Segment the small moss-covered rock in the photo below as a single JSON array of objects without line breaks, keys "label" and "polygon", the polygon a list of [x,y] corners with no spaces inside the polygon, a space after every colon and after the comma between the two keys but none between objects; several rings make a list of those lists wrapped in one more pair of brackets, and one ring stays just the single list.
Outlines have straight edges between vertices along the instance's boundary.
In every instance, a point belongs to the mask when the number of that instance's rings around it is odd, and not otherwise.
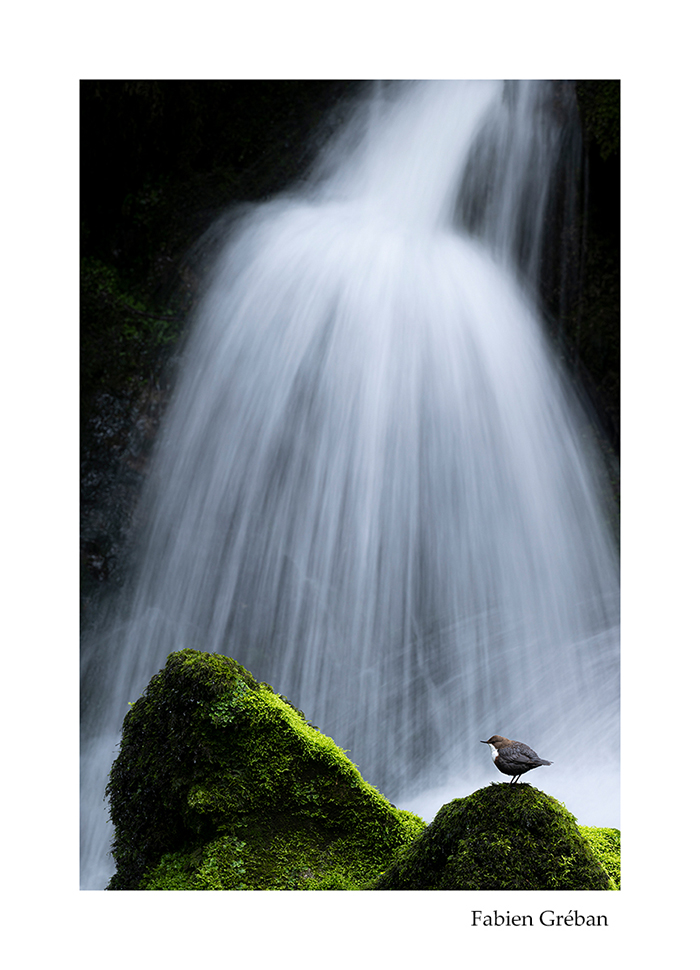
[{"label": "small moss-covered rock", "polygon": [[367,886],[393,862],[398,852],[425,827],[419,817],[395,808],[363,778],[341,749],[309,723],[300,711],[230,658],[185,649],[171,655],[124,719],[120,752],[111,770],[107,791],[115,833],[112,850],[118,868],[108,889],[359,889]]},{"label": "small moss-covered rock", "polygon": [[612,889],[619,890],[621,882],[621,841],[620,830],[613,828],[607,828],[583,826],[578,827],[585,838],[589,841],[594,853],[610,878]]},{"label": "small moss-covered rock", "polygon": [[394,865],[377,880],[374,888],[383,890],[602,890],[614,888],[589,843],[579,830],[574,817],[555,799],[527,784],[511,785],[505,782],[480,789],[468,797],[454,800],[441,808],[432,822],[410,846],[403,850]]}]

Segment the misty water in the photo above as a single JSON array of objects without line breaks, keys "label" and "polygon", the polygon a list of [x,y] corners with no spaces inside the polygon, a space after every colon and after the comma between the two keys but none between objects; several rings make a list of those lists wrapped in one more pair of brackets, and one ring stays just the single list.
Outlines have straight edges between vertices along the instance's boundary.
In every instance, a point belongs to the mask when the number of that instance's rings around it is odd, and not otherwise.
[{"label": "misty water", "polygon": [[570,160],[573,102],[552,111],[553,87],[549,84],[451,81],[379,85],[323,154],[301,188],[240,214],[222,246],[185,346],[177,390],[163,427],[134,528],[139,548],[135,574],[117,616],[85,641],[82,786],[83,888],[104,888],[111,871],[104,788],[124,715],[170,652],[186,647],[232,656],[298,707],[349,754],[365,778],[398,805],[430,818],[443,802],[500,779],[481,740],[495,733],[525,741],[553,763],[525,779],[564,801],[583,824],[618,825],[619,595],[617,551],[607,523],[604,471],[592,444],[589,421],[549,347],[535,295],[553,186]]}]

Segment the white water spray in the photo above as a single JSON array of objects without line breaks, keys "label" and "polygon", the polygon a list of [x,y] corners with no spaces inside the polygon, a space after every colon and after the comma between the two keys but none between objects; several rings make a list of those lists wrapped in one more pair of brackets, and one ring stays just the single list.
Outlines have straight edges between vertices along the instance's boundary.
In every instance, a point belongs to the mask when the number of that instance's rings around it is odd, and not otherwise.
[{"label": "white water spray", "polygon": [[[596,472],[580,444],[581,417],[553,365],[539,320],[520,284],[539,262],[542,220],[558,146],[556,125],[544,124],[541,85],[504,86],[494,82],[429,82],[392,89],[350,125],[302,192],[253,209],[227,240],[189,340],[178,392],[168,415],[140,513],[144,549],[128,617],[87,656],[84,777],[85,885],[104,886],[109,874],[103,793],[123,714],[172,651],[187,647],[231,655],[295,704],[354,759],[365,778],[402,806],[429,809],[456,796],[497,778],[479,740],[496,732],[528,742],[555,765],[534,782],[571,804],[577,779],[600,786],[583,823],[617,825],[618,565],[601,509]],[[457,206],[470,215],[477,234],[469,236],[456,219]]]}]

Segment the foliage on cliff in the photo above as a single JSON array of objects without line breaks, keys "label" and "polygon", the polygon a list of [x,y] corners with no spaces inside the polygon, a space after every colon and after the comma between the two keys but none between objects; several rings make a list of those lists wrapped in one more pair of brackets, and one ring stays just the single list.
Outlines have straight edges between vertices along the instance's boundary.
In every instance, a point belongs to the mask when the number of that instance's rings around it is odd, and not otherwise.
[{"label": "foliage on cliff", "polygon": [[455,799],[441,808],[433,821],[413,843],[401,852],[396,862],[378,880],[374,888],[380,890],[602,890],[615,888],[588,841],[577,827],[575,818],[555,799],[527,784],[512,785],[505,783],[482,788],[466,798]]},{"label": "foliage on cliff", "polygon": [[125,717],[120,752],[112,768],[107,791],[115,832],[113,852],[117,867],[109,889],[358,889],[368,886],[424,827],[422,819],[394,807],[363,778],[341,749],[311,725],[299,711],[229,657],[184,650],[172,655]]}]

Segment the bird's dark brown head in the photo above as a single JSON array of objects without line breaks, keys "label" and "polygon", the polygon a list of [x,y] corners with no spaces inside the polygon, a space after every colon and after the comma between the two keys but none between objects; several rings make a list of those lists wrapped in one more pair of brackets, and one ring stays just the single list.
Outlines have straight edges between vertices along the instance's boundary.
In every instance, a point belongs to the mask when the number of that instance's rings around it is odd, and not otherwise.
[{"label": "bird's dark brown head", "polygon": [[496,745],[500,743],[508,742],[510,740],[499,735],[494,735],[486,741],[482,741],[479,743],[484,743]]}]

